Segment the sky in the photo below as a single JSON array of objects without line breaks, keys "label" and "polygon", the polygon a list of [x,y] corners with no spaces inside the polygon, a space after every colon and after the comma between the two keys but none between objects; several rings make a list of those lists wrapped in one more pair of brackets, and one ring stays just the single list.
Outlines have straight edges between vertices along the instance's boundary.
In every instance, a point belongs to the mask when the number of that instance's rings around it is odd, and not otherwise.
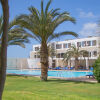
[{"label": "sky", "polygon": [[[49,9],[51,9],[60,8],[60,12],[62,12],[66,11],[70,13],[70,16],[74,17],[76,20],[76,24],[74,24],[71,22],[65,22],[58,27],[55,31],[57,32],[70,31],[76,32],[79,36],[78,38],[82,38],[90,36],[95,36],[97,34],[96,30],[97,28],[98,20],[100,20],[100,0],[52,0],[52,3]],[[19,16],[21,14],[29,14],[28,8],[31,6],[33,6],[40,10],[40,6],[41,0],[9,0],[10,16],[10,21],[14,19],[14,17]],[[22,48],[18,46],[9,46],[8,49],[8,58],[28,58],[30,54],[30,51],[32,51],[32,45],[36,44],[40,44],[33,39],[30,39],[30,43],[28,44],[26,44],[26,48]],[[76,37],[70,36],[64,36],[57,40],[57,39],[53,41],[62,41],[68,39],[73,39]],[[43,0],[44,2],[44,7],[48,1],[49,0]],[[1,6],[0,4],[0,15],[1,13]]]}]

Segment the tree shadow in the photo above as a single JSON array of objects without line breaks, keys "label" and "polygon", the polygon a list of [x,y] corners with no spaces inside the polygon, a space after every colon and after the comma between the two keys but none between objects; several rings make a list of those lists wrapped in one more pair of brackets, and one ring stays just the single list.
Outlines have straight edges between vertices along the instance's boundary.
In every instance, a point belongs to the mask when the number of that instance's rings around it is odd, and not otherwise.
[{"label": "tree shadow", "polygon": [[97,84],[93,82],[78,81],[76,80],[71,80],[59,79],[48,79],[47,83],[48,82],[61,83],[72,83],[72,82],[76,84],[84,83],[85,84]]}]

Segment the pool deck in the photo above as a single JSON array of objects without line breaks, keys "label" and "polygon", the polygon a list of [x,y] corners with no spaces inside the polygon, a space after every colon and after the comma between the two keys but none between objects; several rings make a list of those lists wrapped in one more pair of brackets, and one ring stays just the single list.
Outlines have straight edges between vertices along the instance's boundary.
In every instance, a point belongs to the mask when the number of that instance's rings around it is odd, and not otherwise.
[{"label": "pool deck", "polygon": [[[89,70],[56,70],[48,69],[48,71],[70,71],[75,72],[73,71],[78,72],[92,72]],[[42,70],[40,69],[21,69],[24,70],[31,70],[29,71],[34,70]],[[10,69],[13,70],[14,70],[14,69]],[[17,69],[15,69],[15,70],[16,70]]]}]

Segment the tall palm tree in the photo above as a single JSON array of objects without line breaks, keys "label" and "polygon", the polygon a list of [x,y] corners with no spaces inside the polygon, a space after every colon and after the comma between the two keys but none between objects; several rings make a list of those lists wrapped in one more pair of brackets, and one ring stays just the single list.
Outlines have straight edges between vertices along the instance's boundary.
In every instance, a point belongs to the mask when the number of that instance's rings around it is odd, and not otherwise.
[{"label": "tall palm tree", "polygon": [[[15,25],[17,23],[15,19],[9,23],[8,30],[8,41],[7,46],[14,45],[18,45],[24,48],[25,48],[25,43],[29,43],[29,37],[32,37],[32,35],[27,33],[24,29],[20,27]],[[1,43],[3,36],[2,38],[3,30],[3,18],[4,17],[0,16],[0,54],[1,52]],[[0,59],[1,60],[1,57]],[[1,62],[0,63],[1,65]]]},{"label": "tall palm tree", "polygon": [[75,69],[77,70],[79,65],[79,61],[78,57],[79,57],[87,55],[88,51],[84,50],[80,50],[78,46],[77,48],[75,45],[72,45],[70,49],[68,49],[66,53],[64,55],[64,59],[62,60],[67,61],[72,59],[70,58],[75,58],[74,62],[75,60]]},{"label": "tall palm tree", "polygon": [[51,0],[49,0],[49,1],[46,6],[45,10],[44,11],[43,0],[41,0],[41,12],[36,8],[32,6],[29,8],[30,14],[26,15],[28,14],[24,14],[20,15],[17,19],[19,25],[20,24],[21,27],[23,27],[28,30],[32,33],[33,33],[33,35],[34,39],[38,41],[41,45],[40,59],[41,65],[41,80],[47,81],[45,80],[47,80],[48,64],[48,45],[47,47],[48,41],[49,43],[52,39],[57,38],[64,35],[72,35],[77,37],[78,35],[76,33],[68,31],[63,32],[55,33],[55,29],[61,24],[66,21],[70,21],[74,23],[75,23],[75,19],[70,16],[68,12],[58,13],[59,9],[53,9],[49,10],[49,7],[51,3]]},{"label": "tall palm tree", "polygon": [[1,61],[0,66],[0,100],[2,100],[2,96],[4,88],[5,81],[6,77],[6,73],[7,59],[7,34],[8,30],[9,18],[9,7],[8,0],[0,0],[1,6],[2,4],[3,16],[3,32],[2,37],[1,48],[0,59],[1,57],[0,63]]}]

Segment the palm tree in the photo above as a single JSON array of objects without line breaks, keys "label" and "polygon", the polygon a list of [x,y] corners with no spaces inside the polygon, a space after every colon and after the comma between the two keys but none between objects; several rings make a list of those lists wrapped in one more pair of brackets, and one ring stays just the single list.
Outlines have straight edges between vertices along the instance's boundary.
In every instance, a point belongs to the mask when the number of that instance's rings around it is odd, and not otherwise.
[{"label": "palm tree", "polygon": [[[15,19],[9,23],[8,30],[8,41],[7,46],[14,45],[18,45],[24,48],[25,48],[25,43],[29,43],[29,37],[32,37],[32,35],[27,33],[24,29],[20,27],[15,25],[17,23]],[[3,18],[4,17],[0,16],[0,54],[1,52],[1,43],[3,36],[2,38],[3,30]],[[1,61],[1,57],[0,59]]]},{"label": "palm tree", "polygon": [[6,73],[7,59],[7,34],[8,30],[9,18],[9,7],[8,0],[0,0],[1,6],[2,4],[3,16],[3,28],[2,26],[3,30],[2,37],[1,45],[1,49],[0,58],[1,58],[0,63],[0,100],[2,100],[2,96],[4,88],[5,81],[6,77]]},{"label": "palm tree", "polygon": [[[8,41],[7,46],[16,45],[20,46],[24,48],[25,48],[25,43],[29,43],[29,37],[32,37],[32,35],[27,32],[22,28],[15,24],[17,23],[15,18],[14,20],[9,23],[8,30]],[[3,29],[2,30],[3,25],[3,18],[4,17],[0,16],[0,54],[1,52],[1,44]]]},{"label": "palm tree", "polygon": [[[8,32],[8,41],[7,46],[14,45],[18,45],[24,48],[25,48],[25,44],[23,43],[29,43],[29,37],[32,37],[32,35],[27,32],[22,28],[18,26],[15,27],[16,22],[15,21],[14,19],[13,21],[9,23]],[[3,24],[1,18],[2,20],[2,15],[0,18],[0,44],[1,46],[2,34],[2,26]]]},{"label": "palm tree", "polygon": [[68,49],[66,53],[64,55],[64,59],[62,60],[67,61],[72,59],[70,58],[75,58],[75,70],[77,70],[79,65],[79,61],[78,57],[84,56],[87,55],[88,51],[84,50],[79,50],[79,46],[78,48],[74,45],[72,45],[70,49]]},{"label": "palm tree", "polygon": [[[16,25],[17,21],[16,23],[16,19],[15,19],[9,23],[8,30],[8,41],[7,46],[14,45],[18,45],[24,48],[25,48],[25,43],[29,43],[29,37],[32,37],[32,35],[27,32],[25,32],[27,31],[17,25],[16,27]],[[0,16],[0,50],[1,50],[1,44],[3,29],[2,31],[3,22],[3,18],[4,17]],[[0,52],[1,52],[1,51],[0,51]]]},{"label": "palm tree", "polygon": [[49,1],[46,6],[45,10],[44,11],[43,0],[41,0],[41,12],[36,8],[32,6],[29,8],[30,14],[24,14],[20,15],[17,19],[18,25],[19,23],[21,27],[23,27],[32,33],[33,33],[33,35],[34,39],[38,41],[41,45],[40,54],[41,70],[41,80],[47,81],[45,80],[47,80],[48,64],[48,47],[47,45],[52,39],[57,38],[64,35],[72,35],[77,37],[78,35],[76,33],[68,31],[63,32],[55,33],[55,29],[61,24],[66,21],[70,21],[74,23],[75,23],[75,19],[70,16],[68,12],[58,13],[59,9],[53,9],[49,10],[49,7],[51,3],[51,0],[49,0]]}]

